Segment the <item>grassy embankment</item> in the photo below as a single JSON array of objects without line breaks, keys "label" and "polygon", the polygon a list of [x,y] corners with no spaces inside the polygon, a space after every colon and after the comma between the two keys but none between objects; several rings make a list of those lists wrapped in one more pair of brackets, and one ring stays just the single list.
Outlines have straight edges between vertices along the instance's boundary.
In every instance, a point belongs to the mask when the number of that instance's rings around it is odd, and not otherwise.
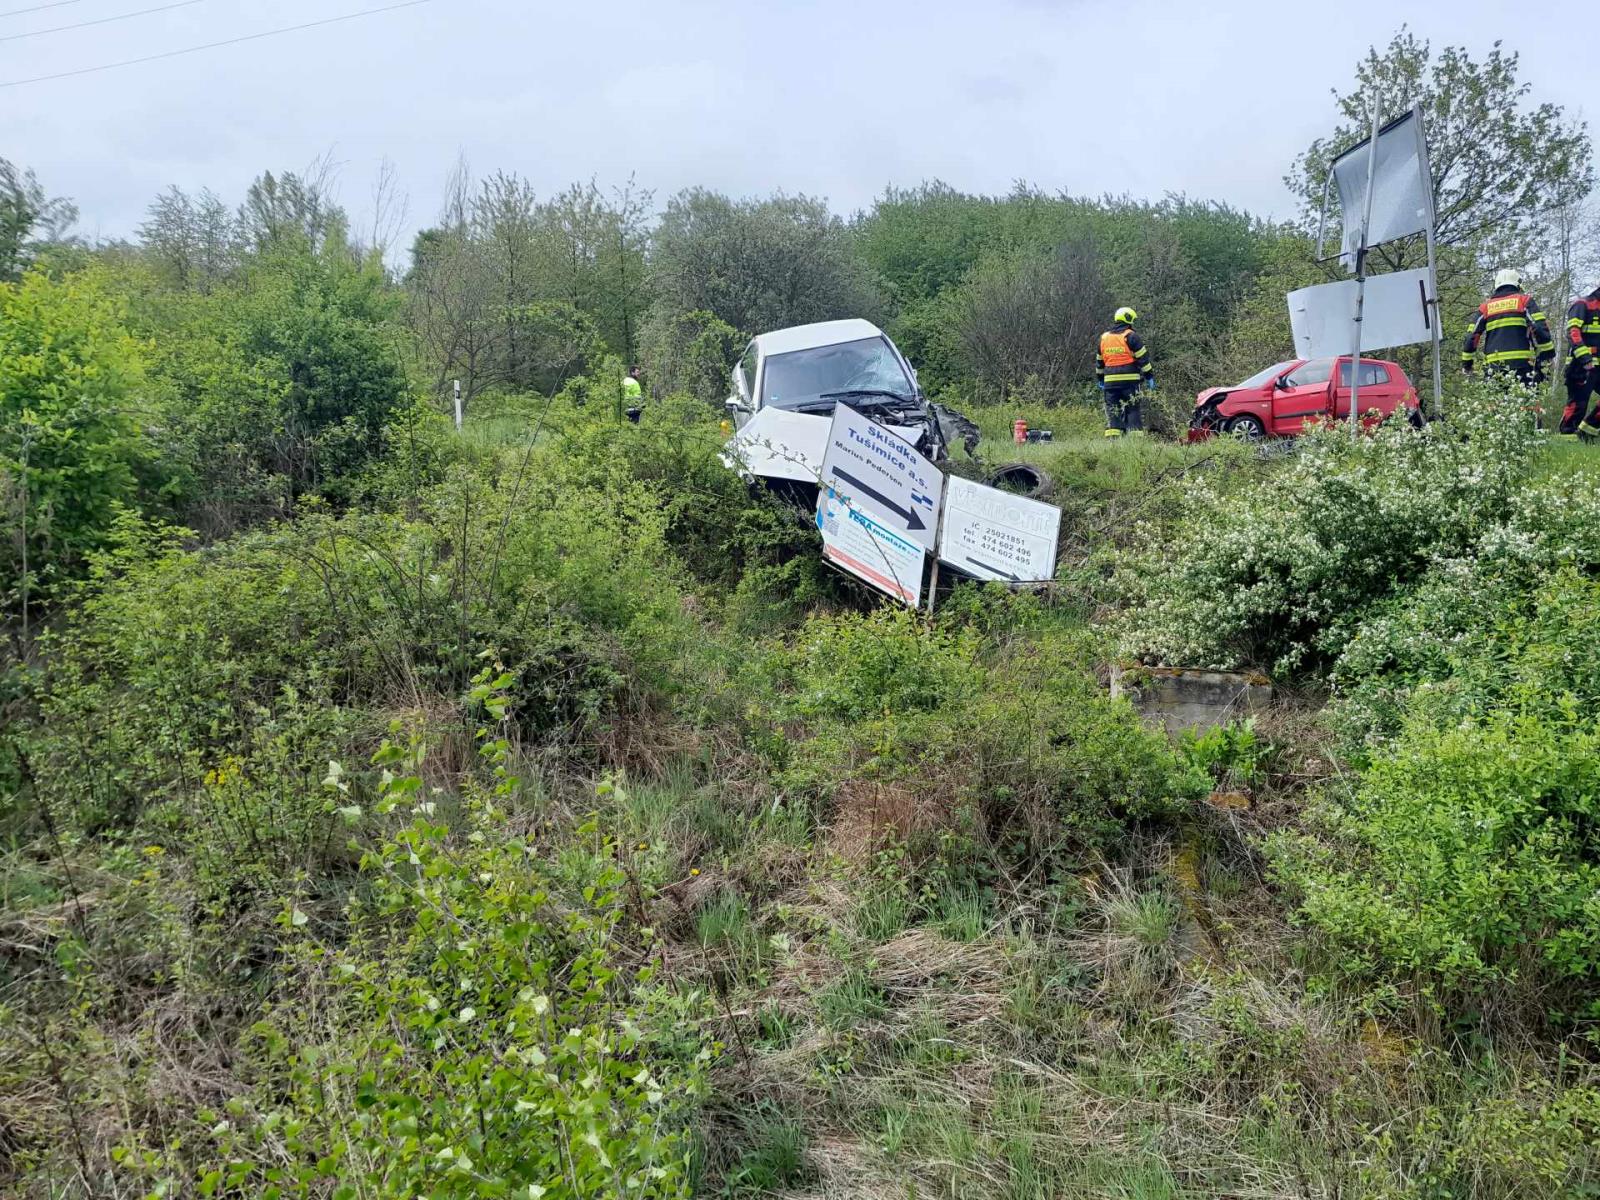
[{"label": "grassy embankment", "polygon": [[[1180,557],[1193,477],[1223,493],[1270,484],[1279,464],[1225,445],[1104,444],[1093,413],[1051,412],[1056,442],[1018,450],[995,441],[1014,413],[982,412],[991,464],[1022,458],[1050,470],[1068,519],[1062,582],[1048,594],[1009,598],[968,589],[952,597],[931,631],[819,569],[804,523],[748,497],[715,466],[716,419],[670,408],[622,430],[590,413],[558,408],[530,456],[524,418],[468,428],[471,451],[404,516],[321,517],[197,553],[146,534],[129,540],[46,653],[24,801],[51,816],[44,829],[19,809],[0,877],[6,901],[0,1135],[19,1194],[306,1194],[477,1193],[473,1175],[544,1150],[555,1195],[607,1195],[612,1161],[660,1171],[653,1194],[1002,1197],[1453,1196],[1581,1195],[1596,1179],[1590,1067],[1544,1033],[1442,1031],[1328,972],[1271,876],[1259,838],[1297,825],[1307,800],[1352,778],[1313,706],[1297,699],[1249,730],[1174,751],[1103,693],[1124,566],[1142,552]],[[522,1043],[552,1003],[590,1042]],[[1588,471],[1581,449],[1544,451],[1541,471]],[[538,1054],[554,1084],[505,1070]],[[581,1130],[603,1131],[589,1160]]]}]

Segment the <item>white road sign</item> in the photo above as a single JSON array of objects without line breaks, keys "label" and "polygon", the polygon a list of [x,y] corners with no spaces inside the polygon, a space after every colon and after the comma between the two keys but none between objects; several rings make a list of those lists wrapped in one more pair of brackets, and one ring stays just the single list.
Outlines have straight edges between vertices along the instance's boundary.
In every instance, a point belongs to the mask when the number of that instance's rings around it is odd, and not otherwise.
[{"label": "white road sign", "polygon": [[[1367,352],[1431,341],[1434,335],[1430,327],[1430,270],[1422,269],[1371,276],[1366,280],[1360,350]],[[1303,358],[1331,357],[1350,354],[1355,332],[1355,318],[1359,286],[1356,280],[1344,280],[1300,289],[1287,295],[1296,354]]]},{"label": "white road sign", "polygon": [[[1375,162],[1371,163],[1372,195],[1371,222],[1365,234],[1368,247],[1426,231],[1433,221],[1433,187],[1420,110],[1413,110],[1394,120],[1378,132]],[[1329,167],[1340,196],[1343,223],[1343,265],[1353,273],[1360,245],[1362,217],[1365,211],[1372,143],[1366,138],[1333,160]]]},{"label": "white road sign", "polygon": [[926,551],[921,546],[877,519],[874,514],[849,502],[837,491],[825,485],[818,495],[817,524],[824,543],[824,557],[862,580],[915,608],[920,601]]},{"label": "white road sign", "polygon": [[945,513],[939,552],[940,560],[977,579],[1014,583],[1045,581],[1054,578],[1061,517],[1059,508],[952,476],[948,479]]},{"label": "white road sign", "polygon": [[938,467],[898,437],[842,402],[836,407],[823,462],[821,484],[849,499],[851,507],[928,551],[934,550],[939,507],[942,498],[943,476]]}]

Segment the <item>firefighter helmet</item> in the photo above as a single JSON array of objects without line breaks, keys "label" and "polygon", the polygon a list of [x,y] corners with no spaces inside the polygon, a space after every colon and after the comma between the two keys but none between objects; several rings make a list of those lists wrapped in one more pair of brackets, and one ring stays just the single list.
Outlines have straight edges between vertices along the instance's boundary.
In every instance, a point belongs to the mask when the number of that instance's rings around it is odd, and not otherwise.
[{"label": "firefighter helmet", "polygon": [[1494,286],[1496,290],[1508,286],[1520,289],[1522,285],[1521,273],[1515,268],[1504,268],[1497,272],[1494,279]]},{"label": "firefighter helmet", "polygon": [[1137,320],[1138,314],[1132,307],[1124,306],[1117,309],[1114,315],[1114,321],[1117,323],[1132,324]]}]

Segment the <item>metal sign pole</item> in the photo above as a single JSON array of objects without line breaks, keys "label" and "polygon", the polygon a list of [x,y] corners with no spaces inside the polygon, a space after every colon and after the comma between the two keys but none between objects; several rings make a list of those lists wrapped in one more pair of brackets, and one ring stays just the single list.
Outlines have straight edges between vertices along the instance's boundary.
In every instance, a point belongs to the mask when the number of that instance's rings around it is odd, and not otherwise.
[{"label": "metal sign pole", "polygon": [[[1367,179],[1364,209],[1357,251],[1357,296],[1354,326],[1354,343],[1351,368],[1350,425],[1352,437],[1357,435],[1359,428],[1358,406],[1366,275],[1367,238],[1371,220],[1377,147],[1382,111],[1382,89],[1375,93],[1372,106],[1372,132],[1369,144]],[[1335,389],[1339,385],[1335,371]]]},{"label": "metal sign pole", "polygon": [[1426,238],[1427,262],[1431,295],[1425,299],[1431,310],[1434,406],[1432,415],[1436,419],[1443,416],[1442,391],[1442,343],[1443,339],[1442,306],[1439,294],[1436,245],[1436,228],[1437,216],[1423,108],[1419,102],[1412,110],[1419,156],[1419,165],[1426,202]]},{"label": "metal sign pole", "polygon": [[940,557],[946,509],[948,505],[948,487],[941,494],[934,536],[934,548],[932,552],[932,562],[927,611],[930,622],[933,616],[940,573]]},{"label": "metal sign pole", "polygon": [[1431,309],[1433,386],[1433,416],[1436,420],[1443,416],[1442,395],[1442,314],[1438,288],[1435,231],[1431,217],[1426,233],[1429,280],[1433,292],[1427,303]]}]

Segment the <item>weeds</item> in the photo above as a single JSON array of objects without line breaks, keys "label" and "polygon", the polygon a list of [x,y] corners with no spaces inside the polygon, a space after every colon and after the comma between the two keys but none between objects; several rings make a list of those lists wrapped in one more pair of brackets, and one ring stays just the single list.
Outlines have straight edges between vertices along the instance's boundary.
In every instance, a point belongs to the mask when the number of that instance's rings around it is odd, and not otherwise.
[{"label": "weeds", "polygon": [[[1170,746],[1103,693],[1098,564],[1068,601],[960,590],[935,623],[861,611],[790,554],[789,527],[714,472],[714,416],[672,403],[623,431],[561,400],[511,503],[520,457],[454,456],[396,512],[323,513],[197,551],[181,531],[125,518],[45,649],[43,704],[4,731],[39,776],[38,798],[7,782],[16,840],[0,857],[0,1147],[19,1195],[92,1196],[97,1173],[128,1194],[488,1194],[841,1197],[1278,1196],[1496,1199],[1594,1190],[1597,1081],[1584,1038],[1586,708],[1599,692],[1574,643],[1594,600],[1581,568],[1593,546],[1584,512],[1536,537],[1527,501],[1473,544],[1473,563],[1405,561],[1420,588],[1364,612],[1337,668],[1344,760],[1315,716],[1270,714]],[[1068,438],[1021,454],[1053,457],[1074,535],[1101,551],[1133,535],[1098,528],[1138,512],[1169,533],[1191,467],[1216,491],[1270,489],[1266,468],[1152,443],[1120,460]],[[1462,610],[1497,596],[1520,618],[1488,629]],[[1252,793],[1225,821],[1198,803],[1214,790]],[[1255,837],[1271,820],[1271,885]],[[1215,551],[1206,537],[1168,583]]]}]

